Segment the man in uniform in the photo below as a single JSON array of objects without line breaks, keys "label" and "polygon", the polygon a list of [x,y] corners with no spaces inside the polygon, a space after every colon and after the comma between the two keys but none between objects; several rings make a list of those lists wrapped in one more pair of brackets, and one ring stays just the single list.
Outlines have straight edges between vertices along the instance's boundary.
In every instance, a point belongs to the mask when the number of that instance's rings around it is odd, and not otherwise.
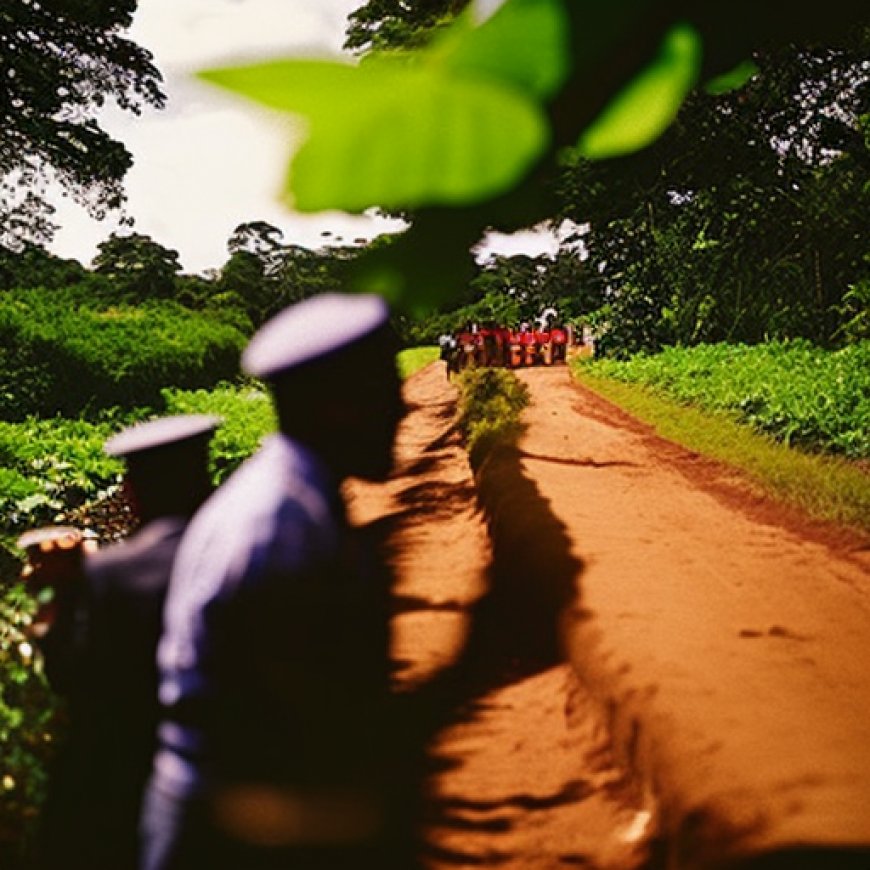
[{"label": "man in uniform", "polygon": [[275,402],[280,430],[217,491],[195,518],[184,537],[173,572],[159,651],[160,699],[165,708],[143,822],[146,870],[189,868],[344,868],[410,866],[402,850],[395,768],[388,762],[396,735],[389,727],[388,591],[353,544],[339,487],[346,477],[383,480],[391,470],[394,435],[403,410],[395,358],[397,347],[384,302],[377,296],[325,294],[294,305],[265,324],[248,345],[242,359],[245,371],[266,381]]},{"label": "man in uniform", "polygon": [[208,469],[208,444],[219,418],[199,414],[161,418],[128,428],[107,441],[105,451],[126,461],[125,489],[140,528],[124,541],[82,555],[70,576],[29,577],[31,584],[53,584],[56,591],[54,618],[40,642],[51,684],[67,699],[68,728],[49,782],[49,795],[42,820],[41,859],[44,868],[80,868],[90,870],[134,870],[138,865],[138,829],[142,795],[152,764],[157,716],[157,677],[155,655],[162,624],[162,609],[175,550],[186,522],[211,491]]}]

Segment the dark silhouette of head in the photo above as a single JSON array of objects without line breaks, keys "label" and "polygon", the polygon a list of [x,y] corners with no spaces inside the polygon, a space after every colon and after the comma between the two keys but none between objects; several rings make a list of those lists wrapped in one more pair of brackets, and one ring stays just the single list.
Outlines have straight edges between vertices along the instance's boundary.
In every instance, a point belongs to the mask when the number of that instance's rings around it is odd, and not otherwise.
[{"label": "dark silhouette of head", "polygon": [[106,442],[104,449],[108,454],[124,459],[126,466],[124,484],[126,493],[138,518],[144,523],[162,516],[191,516],[211,492],[212,486],[209,471],[209,443],[220,418],[207,415],[181,415],[161,418],[132,426],[118,433]]},{"label": "dark silhouette of head", "polygon": [[351,476],[374,480],[385,479],[392,467],[396,429],[404,411],[395,357],[400,345],[389,321],[389,309],[378,296],[321,294],[284,310],[265,325],[253,338],[243,354],[243,367],[249,373],[265,380],[274,396],[281,432],[317,453],[339,479]]}]

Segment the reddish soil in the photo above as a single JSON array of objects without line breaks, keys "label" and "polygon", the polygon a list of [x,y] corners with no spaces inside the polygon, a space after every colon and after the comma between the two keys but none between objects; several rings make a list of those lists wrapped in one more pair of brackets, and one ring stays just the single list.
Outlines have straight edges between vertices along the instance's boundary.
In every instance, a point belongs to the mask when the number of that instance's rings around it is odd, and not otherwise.
[{"label": "reddish soil", "polygon": [[[470,698],[434,740],[429,755],[440,764],[432,778],[427,841],[432,870],[491,865],[508,869],[577,866],[631,870],[648,862],[652,842],[678,867],[712,867],[749,857],[822,854],[818,866],[830,866],[833,849],[846,849],[860,867],[870,843],[870,675],[864,659],[870,635],[870,553],[866,539],[812,522],[765,499],[729,469],[681,449],[570,380],[564,367],[520,372],[533,394],[519,450],[491,457],[474,480],[452,427],[455,393],[438,362],[409,379],[405,390],[410,410],[399,436],[399,470],[386,486],[350,486],[351,513],[357,523],[385,523],[398,587],[394,647],[405,688],[415,688],[455,660],[464,644],[491,650]],[[474,608],[488,589],[495,606]]]}]

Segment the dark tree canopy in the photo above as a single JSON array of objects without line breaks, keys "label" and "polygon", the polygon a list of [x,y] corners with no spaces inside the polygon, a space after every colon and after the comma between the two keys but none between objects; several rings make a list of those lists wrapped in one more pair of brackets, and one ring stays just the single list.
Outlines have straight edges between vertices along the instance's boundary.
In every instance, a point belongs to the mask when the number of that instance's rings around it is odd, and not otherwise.
[{"label": "dark tree canopy", "polygon": [[789,46],[754,54],[758,72],[741,90],[715,97],[697,91],[684,105],[674,125],[654,146],[623,160],[596,164],[581,160],[565,168],[558,183],[564,216],[589,223],[590,274],[609,303],[603,317],[606,339],[600,347],[623,353],[702,341],[760,341],[770,338],[806,337],[824,345],[841,341],[860,328],[844,329],[850,317],[858,317],[857,305],[867,298],[868,276],[866,217],[870,198],[870,63],[867,59],[870,30],[857,28],[850,38],[830,46]]},{"label": "dark tree canopy", "polygon": [[416,48],[426,43],[440,26],[448,22],[463,8],[468,5],[469,0],[416,0],[412,3],[405,0],[370,0],[348,16],[345,48],[359,52],[364,52],[374,49],[405,49]]},{"label": "dark tree canopy", "polygon": [[16,239],[49,240],[54,228],[50,220],[52,210],[42,197],[48,180],[56,179],[72,197],[97,218],[121,206],[124,198],[121,181],[132,161],[128,150],[102,130],[94,113],[110,99],[122,109],[138,114],[144,106],[162,107],[164,100],[160,74],[153,64],[150,53],[121,35],[131,22],[137,0],[5,0],[0,7],[0,117],[3,131],[0,137],[0,241],[14,244]]},{"label": "dark tree canopy", "polygon": [[93,261],[94,271],[115,281],[132,301],[144,301],[150,298],[167,298],[176,294],[176,278],[181,269],[176,251],[167,248],[145,235],[134,233],[124,235],[113,233],[98,246],[98,252]]}]

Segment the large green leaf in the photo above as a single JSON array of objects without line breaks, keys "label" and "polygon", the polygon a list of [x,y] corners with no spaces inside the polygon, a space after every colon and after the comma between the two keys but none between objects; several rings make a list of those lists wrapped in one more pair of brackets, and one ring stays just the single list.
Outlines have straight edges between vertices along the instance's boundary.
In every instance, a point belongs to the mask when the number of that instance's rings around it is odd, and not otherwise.
[{"label": "large green leaf", "polygon": [[454,72],[465,75],[484,76],[515,87],[541,99],[550,98],[563,83],[570,69],[569,23],[562,0],[508,0],[478,27],[473,25],[471,8],[467,9],[424,55],[424,62],[441,63]]},{"label": "large green leaf", "polygon": [[661,135],[674,119],[684,98],[697,81],[701,63],[701,40],[696,31],[688,25],[682,24],[671,29],[664,39],[657,57],[611,100],[602,112],[582,134],[577,147],[583,156],[593,159],[615,157],[633,152],[650,144]]},{"label": "large green leaf", "polygon": [[557,92],[569,69],[568,25],[562,0],[509,0],[478,26],[468,10],[429,48],[420,52],[371,56],[358,65],[318,61],[288,60],[203,72],[201,77],[276,109],[305,116],[309,133],[292,162],[285,191],[287,199],[300,211],[342,210],[359,212],[369,207],[414,208],[423,205],[475,204],[505,192],[524,176],[549,143],[549,125],[539,101]]},{"label": "large green leaf", "polygon": [[205,72],[203,78],[245,95],[270,107],[305,115],[310,133],[292,162],[286,194],[299,211],[338,209],[357,212],[372,206],[409,208],[422,204],[465,204],[483,200],[513,186],[547,145],[549,129],[542,109],[515,89],[486,78],[460,77],[440,68],[382,56],[357,66],[319,61],[284,61]]}]

